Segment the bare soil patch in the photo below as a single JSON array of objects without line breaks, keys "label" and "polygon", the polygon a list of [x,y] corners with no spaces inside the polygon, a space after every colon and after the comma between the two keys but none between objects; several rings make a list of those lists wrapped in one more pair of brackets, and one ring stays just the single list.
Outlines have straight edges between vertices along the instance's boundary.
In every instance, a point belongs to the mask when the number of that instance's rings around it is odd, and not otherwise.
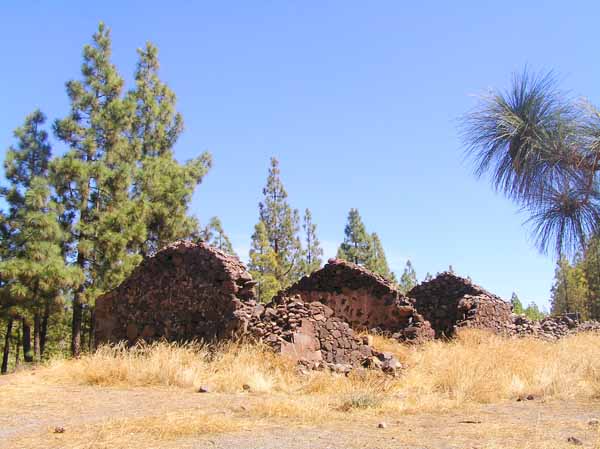
[{"label": "bare soil patch", "polygon": [[[22,373],[5,380],[0,386],[0,447],[8,449],[19,448],[124,448],[254,448],[258,449],[301,448],[436,448],[571,448],[575,447],[600,448],[600,430],[588,422],[600,416],[600,401],[569,400],[561,401],[538,399],[466,406],[451,411],[405,413],[371,410],[332,413],[330,419],[319,423],[301,416],[266,416],[263,403],[274,400],[271,393],[198,393],[191,389],[156,387],[124,388],[51,384],[35,373]],[[567,441],[570,436],[582,442],[581,447]],[[383,422],[386,428],[377,428]],[[65,433],[55,433],[62,428]]]}]

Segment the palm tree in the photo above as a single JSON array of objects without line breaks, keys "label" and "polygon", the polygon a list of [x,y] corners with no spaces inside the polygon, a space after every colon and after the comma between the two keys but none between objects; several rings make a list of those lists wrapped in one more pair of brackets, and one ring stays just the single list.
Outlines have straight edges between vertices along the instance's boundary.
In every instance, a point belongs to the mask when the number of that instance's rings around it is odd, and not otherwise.
[{"label": "palm tree", "polygon": [[558,255],[573,254],[582,248],[589,237],[597,232],[600,221],[600,195],[598,183],[600,170],[600,112],[587,102],[573,100],[557,89],[556,80],[552,73],[541,75],[532,75],[526,70],[514,77],[510,89],[506,91],[492,91],[481,97],[477,107],[463,118],[463,136],[467,149],[467,156],[472,159],[477,177],[489,174],[494,187],[519,204],[530,216],[527,221],[531,224],[536,246],[544,253],[552,246]]}]

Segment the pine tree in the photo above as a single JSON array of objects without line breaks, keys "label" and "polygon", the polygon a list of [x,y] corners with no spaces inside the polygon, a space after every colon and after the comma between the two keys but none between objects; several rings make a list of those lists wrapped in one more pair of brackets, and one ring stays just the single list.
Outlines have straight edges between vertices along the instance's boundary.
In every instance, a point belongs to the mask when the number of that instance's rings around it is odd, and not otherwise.
[{"label": "pine tree", "polygon": [[[32,315],[34,327],[34,357],[39,361],[43,352],[42,335],[45,331],[43,320],[49,315],[51,308],[65,289],[75,287],[82,281],[81,274],[77,268],[67,266],[62,253],[62,244],[65,237],[59,224],[57,214],[57,206],[51,201],[48,180],[48,169],[51,152],[46,133],[41,127],[45,121],[44,115],[38,110],[27,117],[23,126],[15,131],[15,136],[19,142],[17,147],[12,147],[8,150],[4,166],[10,188],[2,189],[9,206],[8,224],[12,230],[9,236],[9,252],[0,262],[0,276],[4,281],[2,287],[4,297],[10,297],[18,303],[18,311],[24,330],[27,330],[26,317]],[[25,341],[25,359],[30,361],[27,337]]]},{"label": "pine tree", "polygon": [[263,221],[259,221],[252,236],[252,245],[249,255],[250,259],[249,266],[249,271],[253,278],[257,283],[257,291],[258,299],[263,302],[267,302],[280,290],[282,286],[276,275],[278,268],[278,261],[277,256],[269,241],[267,229]]},{"label": "pine tree", "polygon": [[[276,280],[279,288],[286,288],[299,278],[302,271],[302,259],[303,253],[300,240],[298,236],[299,226],[299,215],[297,210],[291,208],[287,201],[287,193],[280,179],[279,163],[276,158],[272,158],[266,185],[263,190],[264,200],[259,203],[259,222],[252,239],[253,250],[260,250],[261,254],[269,254],[269,259],[274,258],[274,262],[270,260],[264,266],[254,265],[255,271],[259,272],[261,277],[268,280],[272,284],[271,277]],[[264,241],[258,240],[264,238],[262,230],[263,225],[268,245],[272,251],[272,254],[263,248]],[[270,300],[266,291],[272,292],[272,288],[263,289],[262,300]],[[261,263],[265,262],[260,259],[255,262]]]},{"label": "pine tree", "polygon": [[84,46],[82,71],[83,81],[68,81],[67,91],[71,104],[71,112],[67,117],[55,122],[55,135],[69,147],[69,152],[52,163],[52,180],[64,211],[61,220],[70,227],[72,257],[85,276],[85,283],[74,292],[71,350],[74,356],[79,355],[81,347],[81,328],[83,305],[87,303],[92,307],[96,296],[116,286],[141,260],[136,250],[144,242],[146,235],[143,213],[130,198],[139,153],[128,137],[134,117],[135,104],[122,98],[123,80],[110,60],[111,54],[110,31],[101,23],[93,37],[93,44]]},{"label": "pine tree", "polygon": [[200,238],[209,244],[231,255],[235,255],[235,252],[229,238],[225,233],[221,222],[218,217],[212,217],[208,225],[201,230],[200,234]]},{"label": "pine tree", "polygon": [[522,314],[524,313],[524,309],[523,305],[518,296],[515,292],[513,292],[511,298],[511,303],[513,311],[513,313],[518,314]]},{"label": "pine tree", "polygon": [[581,263],[584,271],[588,287],[587,307],[589,312],[589,319],[600,320],[600,236],[594,236],[587,244],[584,257]]},{"label": "pine tree", "polygon": [[423,282],[427,282],[432,280],[433,278],[432,274],[429,272],[427,272],[424,278]]},{"label": "pine tree", "polygon": [[410,260],[407,260],[406,265],[400,279],[399,286],[401,291],[406,294],[410,290],[417,285],[417,276],[412,264]]},{"label": "pine tree", "polygon": [[589,310],[588,305],[589,291],[584,269],[578,259],[571,265],[567,259],[562,258],[558,261],[555,273],[555,281],[551,291],[551,298],[552,314],[556,315],[566,313],[570,313],[574,312],[579,313],[582,319],[589,319]]},{"label": "pine tree", "polygon": [[377,233],[372,233],[370,237],[371,242],[370,246],[371,250],[371,254],[367,263],[366,266],[372,271],[395,283],[396,283],[396,275],[390,270],[381,241]]},{"label": "pine tree", "polygon": [[323,250],[320,245],[320,243],[316,234],[316,224],[313,223],[312,219],[312,215],[308,207],[305,211],[303,218],[303,228],[305,241],[303,274],[308,275],[321,267],[322,263]]},{"label": "pine tree", "polygon": [[347,222],[344,231],[345,237],[337,252],[337,258],[349,261],[353,263],[366,266],[369,262],[372,256],[372,242],[371,237],[367,232],[364,224],[357,209],[352,208],[349,212]]},{"label": "pine tree", "polygon": [[390,270],[379,236],[375,233],[369,235],[358,211],[354,208],[350,210],[344,232],[345,236],[343,241],[338,249],[337,258],[349,261],[356,264],[364,266],[370,270],[383,276],[391,281],[396,282],[395,274]]},{"label": "pine tree", "polygon": [[539,308],[536,303],[532,302],[524,309],[523,313],[528,317],[526,318],[528,318],[533,321],[538,321],[542,319],[546,316]]},{"label": "pine tree", "polygon": [[163,246],[175,240],[189,237],[197,231],[198,223],[193,217],[188,216],[188,209],[195,187],[201,182],[211,165],[211,155],[206,152],[182,165],[174,157],[173,148],[183,130],[183,118],[176,110],[176,97],[172,90],[159,79],[158,72],[159,68],[158,51],[153,44],[147,43],[145,48],[138,50],[139,59],[135,75],[136,88],[127,94],[127,100],[135,105],[135,112],[132,124],[131,143],[141,156],[135,181],[135,197],[137,209],[143,212],[147,235],[141,249],[143,255],[151,255]]}]

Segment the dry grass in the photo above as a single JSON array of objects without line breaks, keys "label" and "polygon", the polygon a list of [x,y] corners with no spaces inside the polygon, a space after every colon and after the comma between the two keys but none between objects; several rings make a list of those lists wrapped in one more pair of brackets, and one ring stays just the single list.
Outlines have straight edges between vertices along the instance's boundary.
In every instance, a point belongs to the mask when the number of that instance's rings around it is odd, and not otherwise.
[{"label": "dry grass", "polygon": [[169,413],[159,415],[128,418],[112,418],[93,424],[86,424],[67,429],[64,433],[56,433],[50,428],[44,433],[40,435],[29,435],[12,442],[15,447],[26,447],[30,449],[50,447],[67,447],[71,449],[118,449],[146,447],[160,447],[174,440],[210,435],[240,430],[244,425],[244,421],[224,415],[211,415],[198,411],[186,411]]},{"label": "dry grass", "polygon": [[[407,368],[396,378],[371,370],[356,370],[347,376],[324,372],[300,373],[294,364],[259,345],[229,344],[212,351],[201,345],[154,344],[127,349],[121,346],[102,348],[95,353],[76,360],[54,360],[36,370],[35,374],[17,373],[16,380],[3,387],[0,411],[0,427],[19,411],[31,416],[54,416],[70,422],[66,434],[53,434],[53,427],[19,437],[11,447],[42,447],[97,448],[167,447],[172,441],[271,425],[275,423],[328,425],[384,418],[406,420],[410,416],[439,416],[440,412],[472,413],[481,404],[498,403],[531,394],[542,400],[600,400],[600,335],[582,334],[554,343],[531,339],[505,339],[483,332],[466,330],[451,342],[434,341],[419,347],[405,346],[380,336],[374,336],[374,344],[378,349],[395,353]],[[202,385],[218,394],[201,396],[203,408],[199,407],[192,391]],[[496,433],[501,441],[512,435],[509,427],[499,425],[498,429],[486,428],[486,434]],[[532,447],[545,447],[541,433]],[[456,439],[465,434],[465,428],[456,428]],[[121,409],[132,402],[137,403],[132,410]],[[108,408],[101,404],[108,399],[114,403]],[[179,405],[177,410],[170,410],[170,401]],[[69,403],[70,412],[64,410],[64,403]],[[87,412],[85,420],[75,418]],[[69,402],[76,396],[80,402]]]},{"label": "dry grass", "polygon": [[94,354],[75,360],[55,360],[40,374],[54,381],[109,386],[170,386],[188,388],[207,386],[215,392],[234,393],[244,391],[244,384],[254,393],[268,393],[257,412],[266,416],[312,417],[316,421],[336,411],[352,412],[357,410],[416,411],[445,410],[466,405],[496,402],[531,394],[539,398],[566,399],[578,398],[591,399],[600,397],[600,335],[584,334],[564,339],[558,342],[547,342],[534,339],[507,339],[476,330],[465,330],[452,342],[433,341],[420,347],[407,347],[380,336],[375,337],[374,344],[379,349],[393,352],[408,368],[396,379],[371,371],[358,371],[346,377],[321,371],[302,376],[292,363],[272,353],[266,347],[235,344],[226,345],[213,352],[200,345],[157,344],[126,349],[121,346],[102,348]]}]

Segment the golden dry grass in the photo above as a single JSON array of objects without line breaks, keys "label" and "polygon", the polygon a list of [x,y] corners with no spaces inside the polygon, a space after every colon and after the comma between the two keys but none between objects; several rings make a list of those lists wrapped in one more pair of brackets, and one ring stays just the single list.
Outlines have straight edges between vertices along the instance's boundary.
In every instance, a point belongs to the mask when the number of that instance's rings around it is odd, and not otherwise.
[{"label": "golden dry grass", "polygon": [[[301,373],[293,363],[276,355],[263,346],[232,343],[213,350],[197,344],[181,345],[163,343],[127,349],[121,346],[100,348],[96,353],[74,360],[54,360],[37,369],[33,377],[23,373],[16,374],[18,380],[5,387],[1,401],[8,420],[13,410],[34,413],[44,407],[62,419],[71,415],[60,411],[70,394],[84,399],[80,408],[73,407],[73,414],[96,407],[94,392],[118,401],[122,392],[135,395],[150,392],[162,401],[176,401],[181,409],[172,412],[165,403],[153,410],[150,403],[140,407],[138,411],[114,417],[117,406],[94,419],[79,422],[76,418],[66,434],[55,434],[49,429],[14,439],[15,447],[47,447],[48,442],[54,442],[56,447],[83,448],[130,448],[145,442],[153,447],[167,447],[171,441],[282,423],[329,425],[363,419],[404,419],[447,412],[469,413],[482,404],[500,403],[531,394],[540,400],[574,400],[587,401],[600,399],[600,335],[583,334],[552,343],[533,339],[506,339],[480,331],[464,330],[451,342],[434,341],[418,347],[405,346],[381,336],[374,336],[374,345],[381,350],[394,352],[406,367],[398,378],[367,370],[356,370],[347,376],[325,372]],[[202,385],[218,394],[201,396],[205,408],[198,408],[189,393]],[[499,425],[498,429],[486,428],[486,435],[496,434],[500,440],[512,434],[506,425]],[[544,435],[540,433],[531,447],[544,447]],[[53,389],[63,392],[64,396],[52,394]],[[456,429],[458,437],[466,430]]]},{"label": "golden dry grass", "polygon": [[126,349],[122,346],[101,348],[96,353],[77,360],[54,360],[41,374],[44,378],[59,382],[73,382],[91,385],[116,386],[172,386],[184,388],[196,388],[203,385],[216,392],[234,393],[243,391],[246,384],[253,393],[270,393],[263,402],[265,416],[307,416],[318,420],[334,411],[372,410],[427,411],[507,400],[530,394],[539,398],[568,399],[576,398],[589,399],[600,397],[600,334],[581,334],[552,343],[535,339],[507,339],[481,331],[464,330],[451,342],[433,341],[419,347],[409,347],[377,335],[373,344],[379,349],[394,352],[407,368],[399,377],[393,378],[374,371],[358,371],[348,376],[319,372],[301,375],[291,362],[276,355],[263,346],[235,344],[225,345],[212,352],[200,345],[157,344]]}]

